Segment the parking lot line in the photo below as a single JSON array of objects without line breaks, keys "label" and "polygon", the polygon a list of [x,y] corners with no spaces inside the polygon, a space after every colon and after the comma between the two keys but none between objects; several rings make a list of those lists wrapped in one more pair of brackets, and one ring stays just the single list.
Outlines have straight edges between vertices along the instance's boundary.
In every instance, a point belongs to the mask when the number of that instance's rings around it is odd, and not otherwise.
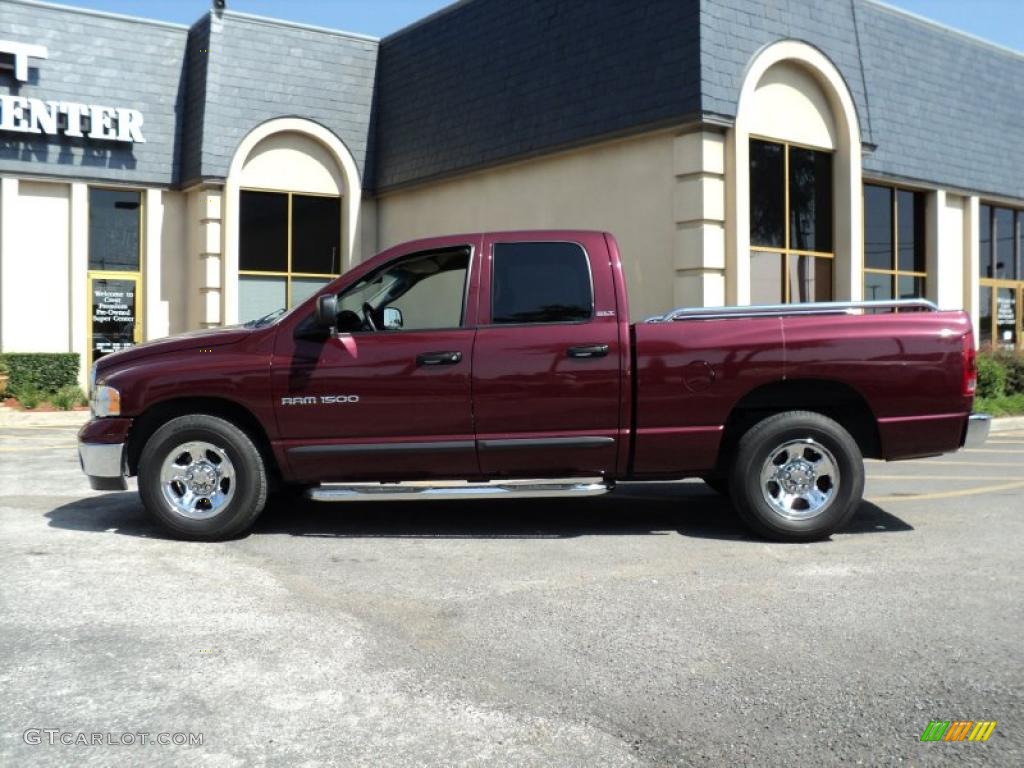
[{"label": "parking lot line", "polygon": [[871,459],[864,460],[866,465],[888,464],[911,467],[928,468],[942,468],[954,466],[969,466],[994,468],[1011,467],[1017,467],[1016,462],[1002,462],[994,460],[988,461],[971,461],[947,460],[943,457],[931,457],[923,459],[889,462],[883,460]]},{"label": "parking lot line", "polygon": [[870,474],[866,476],[868,480],[905,480],[909,481],[926,480],[939,480],[962,481],[969,480],[1000,481],[1006,481],[1005,475],[1001,476],[965,475],[922,475],[918,474],[910,475],[880,475]]},{"label": "parking lot line", "polygon": [[967,453],[990,453],[1013,454],[1024,454],[1024,450],[1020,449],[1001,449],[979,448],[971,448],[969,449],[962,449],[962,452]]},{"label": "parking lot line", "polygon": [[5,447],[0,447],[0,452],[11,452],[34,451],[57,450],[76,448],[77,444],[75,443],[64,443],[66,444],[53,445],[31,446]]},{"label": "parking lot line", "polygon": [[914,501],[933,500],[976,495],[986,493],[1024,488],[1024,481],[1019,481],[1008,483],[985,486],[974,488],[924,494],[901,494],[882,496],[870,496],[865,498],[876,503],[881,502]]}]

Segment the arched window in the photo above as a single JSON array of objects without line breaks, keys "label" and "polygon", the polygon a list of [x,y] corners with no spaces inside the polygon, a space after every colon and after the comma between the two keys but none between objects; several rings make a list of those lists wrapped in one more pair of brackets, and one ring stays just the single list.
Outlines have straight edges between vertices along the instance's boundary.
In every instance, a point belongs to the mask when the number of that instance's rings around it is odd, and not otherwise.
[{"label": "arched window", "polygon": [[839,71],[819,50],[799,41],[780,41],[761,50],[749,66],[738,101],[736,121],[727,143],[733,176],[727,184],[727,209],[732,215],[727,223],[727,301],[739,304],[821,301],[862,298],[862,206],[859,123],[850,93]]},{"label": "arched window", "polygon": [[278,118],[258,126],[241,143],[232,161],[225,189],[225,215],[224,302],[226,323],[244,322],[302,302],[349,267],[358,256],[353,252],[361,192],[357,168],[351,154],[334,134],[314,122],[297,118]]},{"label": "arched window", "polygon": [[294,132],[285,132],[263,139],[250,153],[242,169],[239,204],[239,321],[244,322],[301,302],[342,272],[342,183],[339,171],[326,149],[310,138]]}]

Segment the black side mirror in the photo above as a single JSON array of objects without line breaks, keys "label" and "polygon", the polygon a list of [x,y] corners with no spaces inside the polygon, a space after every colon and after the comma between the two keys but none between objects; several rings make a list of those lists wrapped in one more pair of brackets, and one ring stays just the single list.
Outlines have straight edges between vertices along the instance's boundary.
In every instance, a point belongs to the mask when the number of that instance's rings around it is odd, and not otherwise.
[{"label": "black side mirror", "polygon": [[316,303],[316,308],[314,318],[318,327],[329,329],[334,329],[337,325],[338,307],[337,296],[332,294],[319,296]]},{"label": "black side mirror", "polygon": [[350,333],[357,332],[363,329],[363,321],[358,314],[350,310],[343,310],[338,313],[336,324],[336,331],[340,333]]}]

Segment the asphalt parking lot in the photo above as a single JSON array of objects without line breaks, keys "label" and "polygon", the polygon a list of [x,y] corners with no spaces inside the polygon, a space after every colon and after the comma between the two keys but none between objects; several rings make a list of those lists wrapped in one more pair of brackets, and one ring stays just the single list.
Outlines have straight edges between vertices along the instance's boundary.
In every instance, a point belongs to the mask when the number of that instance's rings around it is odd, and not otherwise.
[{"label": "asphalt parking lot", "polygon": [[[1024,429],[996,433],[983,449],[896,465],[870,462],[866,501],[849,529],[826,542],[802,545],[769,544],[746,536],[724,502],[697,482],[621,487],[608,497],[578,501],[329,506],[293,502],[270,509],[247,539],[215,545],[169,541],[147,520],[135,493],[93,494],[78,471],[73,427],[0,426],[0,765],[354,765],[1023,765],[1024,744]],[[920,743],[920,734],[934,720],[998,720],[988,743]],[[150,744],[157,734],[201,734],[202,745]],[[80,744],[93,735],[134,744]]]}]

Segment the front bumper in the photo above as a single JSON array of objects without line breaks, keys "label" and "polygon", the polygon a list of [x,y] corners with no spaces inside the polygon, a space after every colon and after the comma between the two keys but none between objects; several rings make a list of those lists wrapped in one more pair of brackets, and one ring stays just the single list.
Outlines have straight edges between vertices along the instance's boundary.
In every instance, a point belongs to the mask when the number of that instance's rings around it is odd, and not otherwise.
[{"label": "front bumper", "polygon": [[991,416],[987,414],[982,414],[974,413],[969,416],[963,447],[968,448],[978,447],[984,444],[988,437],[991,425]]},{"label": "front bumper", "polygon": [[78,446],[81,468],[88,478],[92,490],[126,490],[128,486],[126,477],[127,471],[125,460],[125,443],[96,443],[80,442]]}]

